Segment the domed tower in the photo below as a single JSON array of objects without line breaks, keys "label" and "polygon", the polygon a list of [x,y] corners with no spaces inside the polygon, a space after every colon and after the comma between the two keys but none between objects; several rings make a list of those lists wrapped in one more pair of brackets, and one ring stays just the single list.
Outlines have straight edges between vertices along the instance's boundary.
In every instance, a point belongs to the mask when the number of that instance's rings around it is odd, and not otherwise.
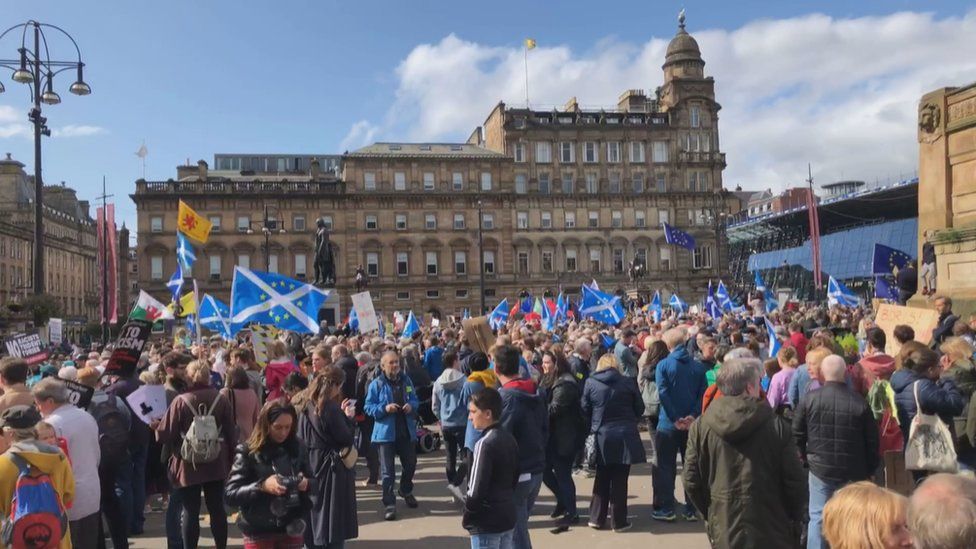
[{"label": "domed tower", "polygon": [[[685,29],[685,15],[683,9],[678,17],[679,26],[678,31],[669,44],[666,53],[665,61],[662,67],[664,74],[664,83],[660,91],[660,98],[661,104],[665,111],[673,109],[686,99],[699,98],[708,102],[714,103],[714,78],[704,76],[704,63],[698,43]],[[714,110],[718,110],[717,103]]]}]

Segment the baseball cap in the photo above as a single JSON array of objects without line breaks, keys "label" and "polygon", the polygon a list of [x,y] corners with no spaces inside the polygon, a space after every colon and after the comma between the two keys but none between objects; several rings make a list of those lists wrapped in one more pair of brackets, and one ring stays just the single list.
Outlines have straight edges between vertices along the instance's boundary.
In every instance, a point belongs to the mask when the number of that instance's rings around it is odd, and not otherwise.
[{"label": "baseball cap", "polygon": [[8,427],[16,429],[27,429],[35,426],[42,419],[39,413],[34,407],[25,405],[16,405],[5,410],[0,416],[0,428],[4,427]]}]

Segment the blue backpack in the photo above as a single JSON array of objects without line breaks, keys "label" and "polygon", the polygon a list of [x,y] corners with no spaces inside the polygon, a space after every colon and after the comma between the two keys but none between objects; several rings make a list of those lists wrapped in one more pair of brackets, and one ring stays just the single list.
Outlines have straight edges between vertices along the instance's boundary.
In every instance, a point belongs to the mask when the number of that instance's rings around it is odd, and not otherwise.
[{"label": "blue backpack", "polygon": [[49,476],[45,473],[31,474],[31,465],[19,455],[10,452],[9,458],[19,470],[19,474],[13,495],[10,516],[4,518],[0,536],[4,545],[13,548],[40,549],[56,549],[68,530],[68,521],[60,495],[55,489]]}]

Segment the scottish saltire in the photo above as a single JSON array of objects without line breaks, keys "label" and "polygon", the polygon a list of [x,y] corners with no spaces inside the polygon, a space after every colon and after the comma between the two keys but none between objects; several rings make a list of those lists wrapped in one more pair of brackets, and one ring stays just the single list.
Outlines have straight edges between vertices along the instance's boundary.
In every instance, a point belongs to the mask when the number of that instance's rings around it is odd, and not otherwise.
[{"label": "scottish saltire", "polygon": [[542,328],[547,331],[552,331],[554,326],[554,315],[552,309],[548,305],[548,303],[544,303],[541,308],[541,320]]},{"label": "scottish saltire", "polygon": [[669,303],[670,307],[680,313],[684,313],[687,309],[687,305],[676,293],[672,293]]},{"label": "scottish saltire", "polygon": [[176,253],[178,261],[183,268],[188,270],[191,269],[196,257],[195,251],[188,238],[181,233],[177,233],[177,242]]},{"label": "scottish saltire", "polygon": [[714,319],[718,319],[722,317],[722,310],[716,301],[713,291],[712,283],[710,279],[708,289],[705,301],[705,311]]},{"label": "scottish saltire", "polygon": [[601,346],[602,346],[609,351],[612,351],[616,345],[617,342],[618,341],[611,336],[605,333],[601,333]]},{"label": "scottish saltire", "polygon": [[731,311],[734,305],[733,304],[729,294],[723,282],[720,280],[715,292],[715,298],[719,306],[725,311]]},{"label": "scottish saltire", "polygon": [[590,284],[589,287],[595,290],[600,291],[600,287],[595,279],[592,279]]},{"label": "scottish saltire", "polygon": [[520,312],[524,314],[532,313],[533,303],[533,299],[530,293],[528,296],[521,300],[520,305]]},{"label": "scottish saltire", "polygon": [[659,322],[661,318],[663,313],[663,309],[659,290],[656,290],[654,295],[649,305],[649,309],[654,317],[655,322]]},{"label": "scottish saltire", "polygon": [[172,312],[179,317],[185,317],[191,314],[195,314],[197,310],[196,300],[194,296],[193,292],[188,292],[178,299],[180,307],[179,314],[176,314],[175,299],[174,302],[166,306],[167,310]]},{"label": "scottish saltire", "polygon": [[266,366],[270,360],[269,353],[269,348],[275,336],[276,332],[272,326],[262,325],[253,325],[250,327],[251,333],[251,340],[256,363],[262,367]]},{"label": "scottish saltire", "polygon": [[875,290],[874,295],[876,298],[894,301],[898,301],[898,294],[897,289],[892,287],[885,276],[875,276]]},{"label": "scottish saltire", "polygon": [[492,329],[496,330],[507,322],[510,312],[509,306],[506,298],[499,302],[489,315],[488,319],[489,325]]},{"label": "scottish saltire", "polygon": [[777,335],[774,327],[768,317],[764,317],[765,325],[770,344],[769,353],[769,358],[775,358],[782,346],[782,343]]},{"label": "scottish saltire", "polygon": [[582,297],[580,307],[580,315],[584,318],[589,318],[606,324],[615,325],[620,323],[625,318],[625,313],[619,296],[608,294],[595,290],[588,286],[582,285]]},{"label": "scottish saltire", "polygon": [[861,299],[858,297],[841,282],[837,280],[832,276],[829,276],[828,283],[828,289],[827,293],[829,306],[837,305],[849,307],[855,307],[861,304]]},{"label": "scottish saltire", "polygon": [[233,278],[231,300],[231,328],[234,333],[247,323],[270,324],[282,329],[303,333],[317,334],[320,328],[317,314],[331,292],[275,273],[258,272],[237,265]]},{"label": "scottish saltire", "polygon": [[669,244],[681,246],[691,251],[695,249],[696,245],[695,240],[692,236],[672,226],[667,223],[663,223],[666,242]]},{"label": "scottish saltire", "polygon": [[754,272],[755,284],[757,290],[763,294],[766,312],[770,313],[779,307],[778,301],[771,290],[767,288],[763,280],[759,271],[758,270]]},{"label": "scottish saltire", "polygon": [[408,314],[407,320],[401,335],[402,338],[409,338],[411,337],[420,330],[420,325],[412,310]]},{"label": "scottish saltire", "polygon": [[129,319],[149,320],[153,322],[166,319],[173,319],[174,317],[171,311],[166,308],[163,304],[141,289],[139,297],[133,309],[129,315]]},{"label": "scottish saltire", "polygon": [[209,330],[217,333],[226,339],[230,339],[232,336],[230,329],[230,311],[229,306],[208,294],[205,294],[200,302],[197,316],[199,325]]},{"label": "scottish saltire", "polygon": [[196,315],[191,314],[186,316],[186,327],[190,333],[196,335],[197,333],[197,328]]},{"label": "scottish saltire", "polygon": [[184,283],[184,279],[183,275],[182,266],[178,264],[176,270],[166,284],[171,293],[173,302],[177,300],[181,294]]},{"label": "scottish saltire", "polygon": [[178,223],[177,227],[179,231],[196,241],[202,244],[206,243],[209,237],[211,231],[212,225],[210,221],[196,213],[191,207],[180,199],[178,209]]},{"label": "scottish saltire", "polygon": [[350,330],[357,332],[359,331],[359,321],[357,313],[355,307],[352,307],[347,320]]},{"label": "scottish saltire", "polygon": [[569,304],[563,293],[561,291],[557,297],[554,323],[561,323],[566,321],[568,317],[568,312]]},{"label": "scottish saltire", "polygon": [[468,308],[464,308],[462,315],[462,320],[466,320],[471,318],[470,312]]},{"label": "scottish saltire", "polygon": [[822,286],[822,270],[820,244],[820,235],[819,216],[817,200],[812,188],[807,188],[806,199],[806,203],[808,211],[808,224],[810,237],[811,253],[811,264],[815,287],[819,290]]},{"label": "scottish saltire", "polygon": [[872,273],[876,275],[888,275],[893,273],[894,269],[902,269],[912,261],[912,257],[908,254],[899,250],[881,244],[875,243],[873,252]]}]

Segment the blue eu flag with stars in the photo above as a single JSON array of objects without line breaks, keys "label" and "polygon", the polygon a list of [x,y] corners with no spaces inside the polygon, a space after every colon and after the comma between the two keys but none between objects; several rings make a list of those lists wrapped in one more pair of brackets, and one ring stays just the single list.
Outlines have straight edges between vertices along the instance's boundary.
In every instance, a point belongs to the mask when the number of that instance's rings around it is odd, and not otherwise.
[{"label": "blue eu flag with stars", "polygon": [[690,235],[672,226],[667,223],[663,223],[666,243],[680,246],[692,251],[694,251],[696,244],[695,239]]},{"label": "blue eu flag with stars", "polygon": [[875,243],[874,247],[872,267],[872,273],[876,275],[888,275],[892,273],[895,268],[901,270],[912,261],[912,257],[908,254],[899,250],[881,244]]},{"label": "blue eu flag with stars", "polygon": [[260,272],[236,266],[232,285],[231,306],[231,328],[234,333],[248,323],[272,325],[284,330],[290,330],[300,333],[319,333],[318,311],[329,297],[329,291],[274,273]]}]

